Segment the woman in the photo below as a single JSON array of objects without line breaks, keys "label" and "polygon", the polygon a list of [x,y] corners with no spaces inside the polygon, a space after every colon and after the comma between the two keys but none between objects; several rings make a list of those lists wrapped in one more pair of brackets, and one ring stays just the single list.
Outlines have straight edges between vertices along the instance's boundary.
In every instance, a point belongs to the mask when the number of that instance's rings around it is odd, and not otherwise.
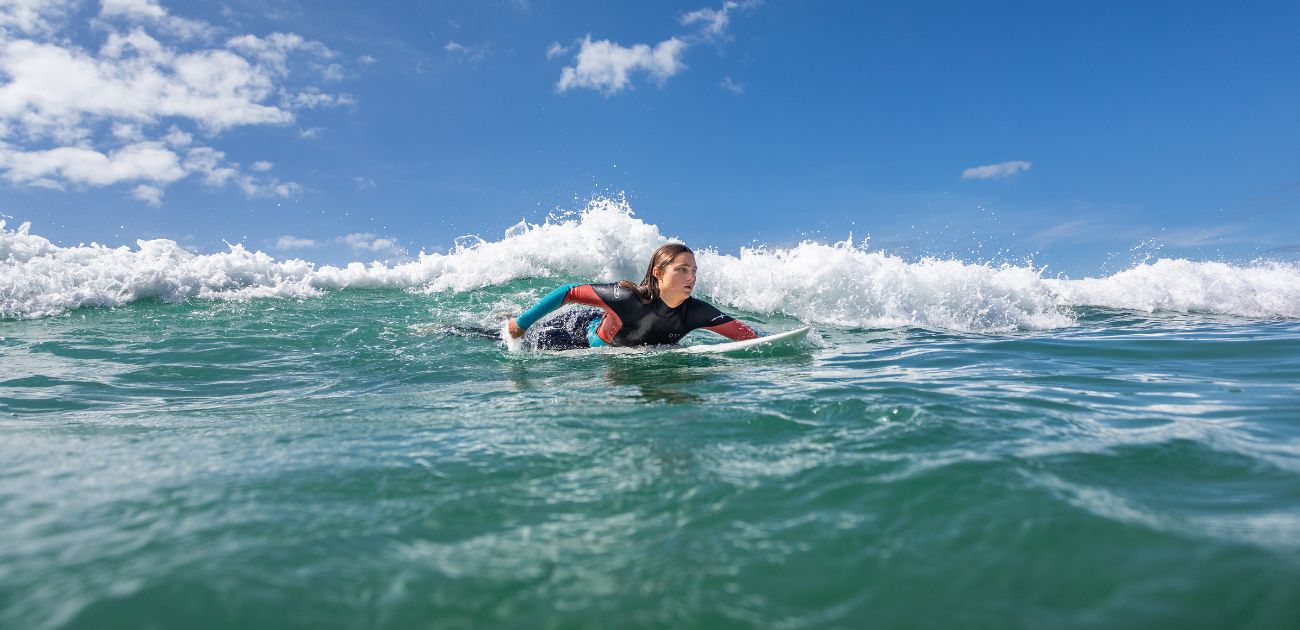
[{"label": "woman", "polygon": [[752,339],[759,336],[750,327],[724,314],[710,304],[690,296],[695,284],[697,268],[693,251],[683,244],[671,243],[658,248],[653,255],[640,286],[627,281],[605,284],[564,285],[558,288],[516,319],[508,321],[509,334],[520,339],[527,329],[545,315],[570,302],[597,307],[602,311],[584,309],[547,320],[538,336],[538,348],[565,349],[605,346],[629,346],[653,344],[674,344],[692,330],[705,328],[734,340]]}]

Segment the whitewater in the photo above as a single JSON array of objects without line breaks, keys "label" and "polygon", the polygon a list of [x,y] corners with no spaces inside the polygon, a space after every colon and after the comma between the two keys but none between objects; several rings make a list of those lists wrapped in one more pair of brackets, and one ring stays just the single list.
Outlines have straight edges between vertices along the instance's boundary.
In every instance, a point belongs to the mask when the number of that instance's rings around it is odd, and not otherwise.
[{"label": "whitewater", "polygon": [[[970,332],[1049,329],[1074,325],[1068,307],[1097,306],[1146,312],[1206,313],[1261,318],[1300,318],[1300,265],[1271,261],[1241,267],[1217,262],[1159,259],[1107,277],[1076,280],[1043,278],[1043,268],[925,258],[911,262],[848,240],[832,244],[805,242],[791,248],[743,248],[734,256],[701,247],[699,291],[723,305],[759,312],[788,315],[811,324],[871,327],[914,326]],[[30,223],[11,230],[0,219],[0,318],[30,318],[50,316],[83,307],[112,307],[150,298],[174,304],[191,299],[309,298],[329,289],[394,288],[425,292],[470,291],[525,278],[576,277],[602,282],[639,278],[652,250],[673,238],[635,216],[625,199],[595,199],[578,214],[537,224],[519,223],[494,242],[466,236],[451,253],[420,253],[416,260],[394,265],[354,262],[344,267],[322,266],[300,259],[279,260],[236,243],[223,253],[195,254],[168,239],[138,240],[135,248],[97,245],[60,247],[30,232]]]},{"label": "whitewater", "polygon": [[[637,216],[623,199],[597,199],[578,212],[511,226],[492,238],[464,237],[453,250],[395,262],[334,266],[279,258],[235,244],[218,253],[195,253],[168,239],[142,240],[129,247],[55,245],[31,225],[0,223],[0,581],[0,628],[283,628],[540,627],[845,627],[1280,628],[1300,620],[1300,269],[1295,263],[1155,259],[1100,278],[1062,279],[1033,264],[901,257],[854,239],[720,251],[692,241],[700,269],[695,293],[763,332],[813,326],[803,345],[732,355],[510,349],[494,331],[561,283],[640,279],[651,251],[678,235]],[[698,330],[684,344],[721,340]]]}]

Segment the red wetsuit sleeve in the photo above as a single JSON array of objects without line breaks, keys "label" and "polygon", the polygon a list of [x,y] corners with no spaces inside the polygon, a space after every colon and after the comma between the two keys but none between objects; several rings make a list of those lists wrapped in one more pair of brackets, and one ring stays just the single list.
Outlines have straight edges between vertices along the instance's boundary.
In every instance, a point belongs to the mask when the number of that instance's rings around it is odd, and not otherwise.
[{"label": "red wetsuit sleeve", "polygon": [[564,300],[565,303],[576,303],[600,308],[606,313],[597,331],[597,335],[608,344],[612,344],[615,336],[622,326],[621,318],[617,314],[595,291],[590,284],[573,286],[567,293]]},{"label": "red wetsuit sleeve", "polygon": [[758,334],[744,323],[734,319],[719,325],[704,328],[706,329],[736,341],[758,338]]}]

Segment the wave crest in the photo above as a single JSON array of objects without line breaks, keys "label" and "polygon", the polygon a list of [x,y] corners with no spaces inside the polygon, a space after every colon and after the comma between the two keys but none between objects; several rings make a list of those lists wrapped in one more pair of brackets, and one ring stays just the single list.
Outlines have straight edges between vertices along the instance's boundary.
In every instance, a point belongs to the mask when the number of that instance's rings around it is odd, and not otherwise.
[{"label": "wave crest", "polygon": [[[790,316],[809,323],[870,327],[914,326],[975,332],[1057,328],[1074,324],[1069,306],[1093,306],[1144,311],[1202,312],[1257,317],[1300,318],[1300,266],[1263,262],[1252,266],[1164,259],[1103,278],[1051,281],[1033,266],[999,265],[930,258],[912,262],[847,241],[831,244],[805,242],[791,248],[746,248],[735,256],[697,247],[700,269],[698,290],[723,307]],[[37,318],[87,306],[117,306],[137,300],[244,299],[254,297],[310,297],[324,290],[385,287],[432,292],[466,292],[530,277],[580,278],[595,282],[639,278],[652,251],[667,240],[658,227],[636,217],[624,198],[594,199],[579,212],[533,224],[519,222],[496,241],[464,236],[450,253],[420,254],[417,260],[391,265],[355,262],[339,268],[298,259],[280,260],[237,244],[222,253],[195,254],[166,239],[136,241],[136,248],[97,245],[60,247],[30,232],[29,223],[8,231],[0,220],[0,318]]]}]

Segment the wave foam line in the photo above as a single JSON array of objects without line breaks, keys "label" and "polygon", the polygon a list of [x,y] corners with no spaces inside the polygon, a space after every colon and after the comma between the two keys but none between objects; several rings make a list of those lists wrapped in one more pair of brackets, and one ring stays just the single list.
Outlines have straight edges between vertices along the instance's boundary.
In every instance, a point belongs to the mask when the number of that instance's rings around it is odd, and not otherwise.
[{"label": "wave foam line", "polygon": [[1167,311],[1188,313],[1195,312],[1263,318],[1300,318],[1300,265],[1262,260],[1250,266],[1234,266],[1219,262],[1197,262],[1181,259],[1160,259],[1153,263],[1143,264],[1105,278],[1087,278],[1079,280],[1045,280],[1046,285],[1067,305],[1094,306],[1150,312]]},{"label": "wave foam line", "polygon": [[[697,247],[700,274],[697,289],[724,307],[791,316],[808,323],[869,327],[913,326],[975,332],[1055,328],[1074,324],[1070,306],[1096,306],[1144,311],[1202,312],[1257,317],[1300,318],[1300,267],[1277,262],[1235,267],[1222,263],[1164,259],[1103,278],[1048,280],[1033,266],[978,264],[928,258],[913,262],[846,242],[831,244],[805,242],[791,248],[743,248],[737,257]],[[301,259],[277,260],[266,254],[232,244],[227,253],[195,254],[166,239],[136,241],[136,248],[96,246],[60,247],[30,232],[29,223],[8,231],[0,220],[0,318],[38,318],[86,306],[117,306],[147,298],[179,303],[191,299],[306,298],[330,289],[389,287],[435,292],[465,292],[529,277],[582,278],[592,281],[638,280],[652,251],[667,240],[658,227],[638,219],[624,199],[593,199],[583,211],[536,225],[523,222],[510,228],[499,241],[463,237],[450,253],[421,254],[417,260],[393,265],[352,263],[343,267],[321,266]]]}]

